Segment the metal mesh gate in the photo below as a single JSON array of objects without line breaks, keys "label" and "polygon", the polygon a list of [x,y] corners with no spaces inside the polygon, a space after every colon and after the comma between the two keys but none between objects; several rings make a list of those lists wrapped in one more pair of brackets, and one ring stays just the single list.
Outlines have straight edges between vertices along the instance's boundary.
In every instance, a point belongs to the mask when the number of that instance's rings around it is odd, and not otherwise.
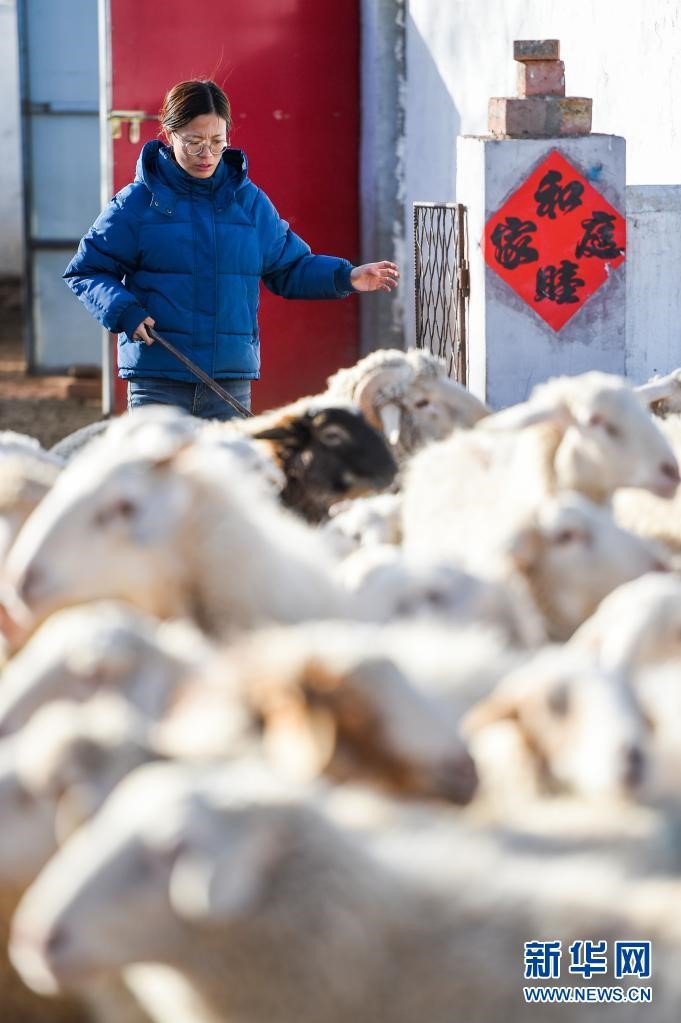
[{"label": "metal mesh gate", "polygon": [[466,210],[463,205],[451,203],[429,203],[421,202],[414,205],[416,345],[446,359],[449,375],[465,386],[468,382],[467,329],[469,285]]}]

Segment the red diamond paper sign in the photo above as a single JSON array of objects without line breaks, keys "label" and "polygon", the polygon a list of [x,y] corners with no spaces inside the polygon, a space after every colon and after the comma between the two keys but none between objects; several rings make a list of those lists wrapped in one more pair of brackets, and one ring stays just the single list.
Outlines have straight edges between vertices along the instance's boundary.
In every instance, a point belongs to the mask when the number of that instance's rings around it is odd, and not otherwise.
[{"label": "red diamond paper sign", "polygon": [[626,221],[568,160],[555,149],[548,156],[487,222],[484,240],[485,259],[491,268],[540,316],[556,331],[560,330],[625,259]]}]

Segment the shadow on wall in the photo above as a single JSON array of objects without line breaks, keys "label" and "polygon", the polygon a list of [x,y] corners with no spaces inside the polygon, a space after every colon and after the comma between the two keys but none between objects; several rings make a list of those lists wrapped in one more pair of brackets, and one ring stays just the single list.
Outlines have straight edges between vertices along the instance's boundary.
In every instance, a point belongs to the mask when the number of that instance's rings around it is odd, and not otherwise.
[{"label": "shadow on wall", "polygon": [[454,202],[456,195],[456,140],[460,130],[460,116],[437,64],[432,48],[409,15],[406,27],[406,54],[407,83],[406,94],[405,187],[406,254],[402,283],[405,312],[405,339],[408,347],[415,345],[414,260],[413,203],[417,201],[440,202]]}]

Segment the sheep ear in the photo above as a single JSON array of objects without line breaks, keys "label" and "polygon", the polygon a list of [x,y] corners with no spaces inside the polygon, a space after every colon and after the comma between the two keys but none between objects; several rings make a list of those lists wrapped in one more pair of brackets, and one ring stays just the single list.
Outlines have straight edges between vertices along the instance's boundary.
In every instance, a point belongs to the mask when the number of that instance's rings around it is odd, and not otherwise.
[{"label": "sheep ear", "polygon": [[281,441],[289,438],[291,434],[291,430],[284,426],[277,426],[268,429],[264,429],[252,434],[253,439],[258,440],[268,440]]},{"label": "sheep ear", "polygon": [[191,921],[228,921],[245,915],[260,902],[264,892],[273,850],[267,836],[258,829],[254,832],[228,840],[229,852],[216,848],[214,854],[204,849],[191,849],[191,838],[178,856],[171,872],[169,894],[172,907],[181,918]]},{"label": "sheep ear", "polygon": [[461,724],[461,732],[464,737],[468,738],[489,725],[506,720],[518,720],[518,704],[515,691],[501,687],[472,707],[464,717]]}]

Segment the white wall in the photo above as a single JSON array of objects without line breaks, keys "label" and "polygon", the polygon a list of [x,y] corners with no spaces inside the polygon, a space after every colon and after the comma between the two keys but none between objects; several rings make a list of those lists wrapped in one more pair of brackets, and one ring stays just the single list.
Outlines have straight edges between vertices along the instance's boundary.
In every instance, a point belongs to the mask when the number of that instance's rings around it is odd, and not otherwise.
[{"label": "white wall", "polygon": [[417,133],[429,125],[430,152],[417,152],[412,146],[413,174],[435,162],[440,171],[450,157],[450,144],[440,131],[439,111],[426,106],[433,98],[429,90],[421,91],[419,82],[439,75],[457,112],[463,135],[487,132],[487,99],[491,96],[515,95],[515,63],[512,56],[513,39],[558,38],[561,42],[561,55],[566,65],[566,91],[570,95],[594,98],[593,131],[623,135],[628,140],[628,185],[678,183],[681,166],[681,8],[677,0],[647,0],[643,3],[626,0],[447,0],[409,0],[407,61],[411,111],[419,111]]},{"label": "white wall", "polygon": [[21,163],[18,72],[18,53],[15,0],[0,0],[0,93],[2,100],[0,107],[0,151],[2,155],[0,162],[0,276],[20,276],[23,270],[22,259]]},{"label": "white wall", "polygon": [[[515,95],[515,65],[512,54],[514,39],[559,38],[566,67],[567,94],[593,97],[593,131],[623,135],[627,141],[627,184],[632,186],[673,185],[681,181],[681,4],[674,0],[531,0],[409,0],[407,24],[406,190],[405,217],[408,253],[411,245],[412,202],[419,199],[453,201],[456,196],[455,134],[485,134],[487,130],[487,101],[490,96]],[[637,223],[640,241],[647,233],[649,245],[672,235],[678,221],[657,192],[658,211]],[[629,266],[628,303],[636,303],[638,313],[631,323],[645,324],[648,306],[655,302],[655,290]],[[681,343],[675,348],[673,338],[678,333],[668,319],[663,320],[659,354],[645,361],[662,365],[664,352],[681,364]],[[680,288],[681,263],[659,259],[658,287]],[[631,365],[642,370],[641,350],[652,341],[634,334],[626,343],[638,352]],[[407,343],[414,344],[413,303],[406,310]],[[407,267],[404,296],[409,301],[413,291],[412,267]]]}]

